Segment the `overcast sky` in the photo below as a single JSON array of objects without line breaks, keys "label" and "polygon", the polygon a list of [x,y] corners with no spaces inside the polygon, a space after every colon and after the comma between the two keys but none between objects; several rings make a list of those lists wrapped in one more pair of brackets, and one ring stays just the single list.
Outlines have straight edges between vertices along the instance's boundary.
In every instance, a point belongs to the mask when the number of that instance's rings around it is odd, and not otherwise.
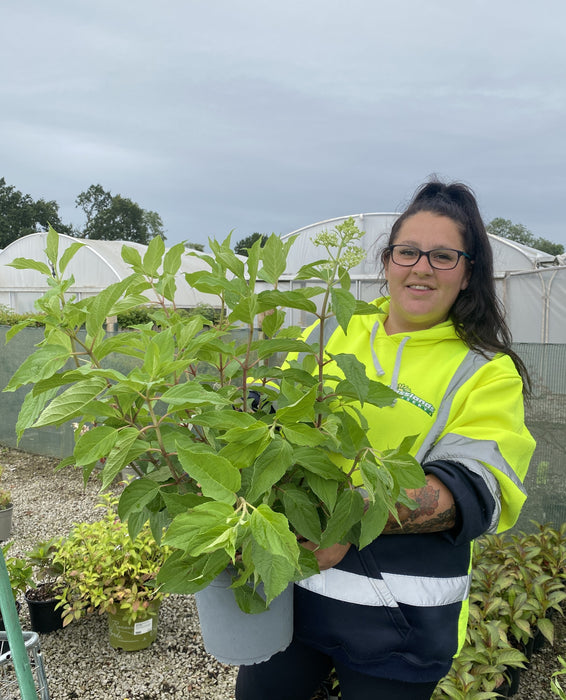
[{"label": "overcast sky", "polygon": [[285,233],[324,219],[357,213],[398,211],[431,173],[468,183],[476,192],[486,222],[498,216],[523,224],[536,235],[566,244],[566,2],[562,0],[467,0],[283,0],[135,0],[37,0],[4,1],[0,6],[0,177],[25,194],[58,202],[62,221],[82,227],[83,219],[74,202],[78,194],[96,183],[161,215],[169,245],[183,240],[206,243],[209,237],[224,239],[232,228],[234,243],[255,231]]}]

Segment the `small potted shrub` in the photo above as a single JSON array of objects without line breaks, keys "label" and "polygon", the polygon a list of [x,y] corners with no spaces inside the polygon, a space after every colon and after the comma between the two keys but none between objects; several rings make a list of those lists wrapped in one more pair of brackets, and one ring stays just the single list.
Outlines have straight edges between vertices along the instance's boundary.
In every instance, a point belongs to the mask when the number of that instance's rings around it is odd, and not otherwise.
[{"label": "small potted shrub", "polygon": [[[0,488],[0,541],[5,541],[9,539],[11,535],[12,526],[13,504],[12,492],[8,489]],[[0,478],[3,471],[3,467],[0,467]]]},{"label": "small potted shrub", "polygon": [[62,538],[52,538],[45,541],[38,542],[33,548],[26,553],[26,559],[35,571],[35,579],[25,593],[25,599],[29,609],[31,629],[34,631],[46,634],[62,628],[62,617],[57,607],[63,583],[62,575],[62,568],[54,560],[55,554],[62,541]]},{"label": "small potted shrub", "polygon": [[[17,555],[12,556],[8,554],[14,542],[10,542],[2,547],[2,552],[4,556],[7,571],[9,576],[11,589],[16,607],[19,613],[20,605],[19,596],[24,594],[28,587],[33,585],[33,571],[31,565],[27,562],[25,558]],[[0,613],[0,630],[4,630],[4,624]]]},{"label": "small potted shrub", "polygon": [[116,512],[117,498],[107,493],[102,499],[101,506],[105,508],[104,519],[90,523],[76,523],[57,549],[53,561],[62,571],[64,583],[58,597],[64,626],[93,612],[108,613],[110,645],[134,651],[149,646],[156,638],[159,607],[164,595],[156,583],[157,574],[168,553],[167,548],[158,545],[147,524],[131,539],[126,524],[120,521]]}]

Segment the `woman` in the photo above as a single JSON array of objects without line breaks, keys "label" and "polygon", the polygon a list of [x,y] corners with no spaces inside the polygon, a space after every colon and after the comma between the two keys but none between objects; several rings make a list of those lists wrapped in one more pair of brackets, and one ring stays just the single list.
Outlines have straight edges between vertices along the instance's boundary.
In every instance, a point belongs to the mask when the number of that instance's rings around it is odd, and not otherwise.
[{"label": "woman", "polygon": [[416,510],[398,506],[399,523],[391,517],[383,534],[362,551],[345,543],[321,550],[306,542],[318,559],[321,573],[295,585],[295,635],[290,647],[261,665],[241,667],[237,684],[237,700],[308,700],[332,668],[336,668],[344,700],[426,700],[447,671],[463,642],[467,620],[471,542],[482,533],[504,531],[515,523],[525,498],[522,484],[535,444],[524,424],[523,387],[528,391],[528,377],[523,364],[510,347],[510,336],[496,299],[491,248],[473,193],[465,185],[430,182],[419,189],[406,211],[397,219],[382,257],[390,297],[377,300],[378,316],[354,316],[345,335],[339,327],[328,340],[328,353],[351,352],[366,364],[368,376],[388,384],[400,395],[394,406],[386,408],[365,407],[372,445],[381,450],[397,446],[407,435],[417,435],[413,451],[426,473],[426,486],[407,493],[417,504]]}]

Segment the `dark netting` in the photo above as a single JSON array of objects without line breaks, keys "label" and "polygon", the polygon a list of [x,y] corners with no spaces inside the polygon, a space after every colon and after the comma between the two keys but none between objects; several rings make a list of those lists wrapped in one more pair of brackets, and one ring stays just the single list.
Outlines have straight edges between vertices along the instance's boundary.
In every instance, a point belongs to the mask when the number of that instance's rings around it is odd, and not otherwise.
[{"label": "dark netting", "polygon": [[[566,344],[533,344],[521,343],[513,346],[527,366],[533,382],[533,397],[526,403],[526,422],[538,444],[525,482],[528,498],[517,527],[524,530],[531,529],[530,521],[559,523],[566,522]],[[16,441],[16,423],[19,410],[27,389],[23,388],[14,393],[4,393],[0,395],[0,444],[21,449],[32,453],[64,458],[72,453],[74,444],[72,426],[67,424],[59,428],[50,427],[26,431],[18,445]],[[5,339],[9,327],[0,327],[0,388],[4,388],[23,360],[43,338],[43,328],[28,328],[18,334],[6,346]]]}]

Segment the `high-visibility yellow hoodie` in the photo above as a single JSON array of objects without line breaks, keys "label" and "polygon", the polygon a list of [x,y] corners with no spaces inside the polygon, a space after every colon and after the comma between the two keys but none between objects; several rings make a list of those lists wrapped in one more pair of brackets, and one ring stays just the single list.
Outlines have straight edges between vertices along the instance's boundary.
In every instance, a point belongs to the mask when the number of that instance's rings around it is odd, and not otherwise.
[{"label": "high-visibility yellow hoodie", "polygon": [[524,424],[522,381],[510,357],[500,354],[488,358],[470,350],[458,336],[450,320],[426,330],[388,335],[382,326],[388,312],[388,299],[375,301],[381,312],[376,316],[354,316],[346,334],[338,327],[326,342],[327,353],[352,353],[365,364],[368,376],[393,388],[400,395],[393,407],[379,408],[365,404],[363,409],[369,425],[368,438],[378,450],[394,448],[408,435],[418,435],[412,450],[426,472],[435,474],[450,490],[457,504],[458,522],[454,529],[441,533],[382,535],[361,551],[352,546],[340,565],[298,583],[296,587],[295,634],[300,640],[334,656],[363,673],[413,682],[434,681],[445,675],[462,644],[466,628],[472,539],[486,531],[499,532],[514,526],[526,496],[522,485],[535,444]]}]

